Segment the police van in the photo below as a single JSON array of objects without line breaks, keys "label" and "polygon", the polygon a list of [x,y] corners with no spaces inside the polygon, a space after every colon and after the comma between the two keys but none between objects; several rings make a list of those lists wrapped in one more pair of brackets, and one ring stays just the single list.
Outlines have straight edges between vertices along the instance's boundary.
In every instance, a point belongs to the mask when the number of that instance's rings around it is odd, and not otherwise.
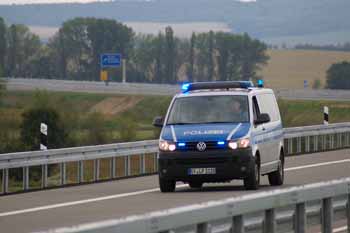
[{"label": "police van", "polygon": [[154,126],[162,127],[159,142],[158,162],[159,166],[159,184],[162,192],[171,192],[175,191],[177,181],[188,183],[191,188],[201,188],[203,183],[218,182],[229,182],[234,179],[242,179],[247,190],[254,190],[259,188],[261,175],[267,175],[270,184],[274,186],[282,185],[284,180],[284,158],[283,129],[278,105],[274,93],[271,89],[263,88],[263,83],[259,82],[258,87],[254,87],[252,83],[244,81],[236,82],[207,82],[187,83],[182,86],[182,93],[175,95],[171,102],[165,117],[156,117],[153,122]]}]

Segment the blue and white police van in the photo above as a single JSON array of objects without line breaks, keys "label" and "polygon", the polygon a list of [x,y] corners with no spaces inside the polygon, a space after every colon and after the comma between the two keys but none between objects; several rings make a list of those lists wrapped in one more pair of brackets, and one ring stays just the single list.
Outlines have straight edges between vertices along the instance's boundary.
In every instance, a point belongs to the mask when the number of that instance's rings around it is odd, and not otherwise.
[{"label": "blue and white police van", "polygon": [[171,192],[175,191],[177,181],[188,183],[191,188],[201,188],[203,183],[218,182],[229,182],[234,179],[243,179],[245,188],[249,190],[259,189],[260,175],[267,175],[270,184],[275,186],[284,184],[284,158],[283,129],[278,105],[273,90],[262,87],[262,83],[255,88],[251,82],[242,81],[234,82],[226,82],[201,82],[184,84],[182,88],[183,92],[174,96],[171,102],[165,117],[156,117],[153,124],[162,128],[159,141],[159,152],[158,156],[160,188],[162,192]]}]

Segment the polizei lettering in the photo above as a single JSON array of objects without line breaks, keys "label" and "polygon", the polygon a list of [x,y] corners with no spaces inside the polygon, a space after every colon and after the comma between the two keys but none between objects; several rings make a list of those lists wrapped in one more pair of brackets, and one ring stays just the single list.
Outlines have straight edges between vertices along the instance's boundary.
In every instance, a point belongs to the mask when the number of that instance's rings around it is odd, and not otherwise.
[{"label": "polizei lettering", "polygon": [[192,130],[190,131],[185,131],[184,133],[185,137],[187,135],[213,135],[224,134],[224,130],[202,130],[204,131],[200,130]]}]

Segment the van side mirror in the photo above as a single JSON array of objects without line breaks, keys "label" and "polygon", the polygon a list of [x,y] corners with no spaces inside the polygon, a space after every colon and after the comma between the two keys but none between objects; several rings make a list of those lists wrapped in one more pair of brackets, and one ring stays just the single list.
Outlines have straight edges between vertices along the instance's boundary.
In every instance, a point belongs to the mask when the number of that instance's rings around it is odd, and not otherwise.
[{"label": "van side mirror", "polygon": [[158,116],[154,118],[153,122],[153,126],[158,127],[163,127],[164,121],[164,120],[163,116]]},{"label": "van side mirror", "polygon": [[258,125],[261,124],[270,122],[270,120],[271,120],[269,115],[266,113],[261,113],[258,117],[258,119],[254,121],[254,124]]}]

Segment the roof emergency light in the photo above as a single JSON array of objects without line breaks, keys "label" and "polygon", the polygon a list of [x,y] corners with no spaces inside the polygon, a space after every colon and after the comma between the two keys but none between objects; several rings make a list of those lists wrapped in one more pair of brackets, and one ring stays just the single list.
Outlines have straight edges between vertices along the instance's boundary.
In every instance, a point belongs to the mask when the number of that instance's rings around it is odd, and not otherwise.
[{"label": "roof emergency light", "polygon": [[264,86],[264,82],[261,78],[259,81],[258,79],[258,86],[259,88],[263,88]]},{"label": "roof emergency light", "polygon": [[183,93],[189,92],[190,91],[208,89],[224,89],[237,88],[241,88],[246,89],[254,86],[252,82],[250,81],[220,81],[216,82],[203,82],[187,83],[183,84],[181,88]]}]

